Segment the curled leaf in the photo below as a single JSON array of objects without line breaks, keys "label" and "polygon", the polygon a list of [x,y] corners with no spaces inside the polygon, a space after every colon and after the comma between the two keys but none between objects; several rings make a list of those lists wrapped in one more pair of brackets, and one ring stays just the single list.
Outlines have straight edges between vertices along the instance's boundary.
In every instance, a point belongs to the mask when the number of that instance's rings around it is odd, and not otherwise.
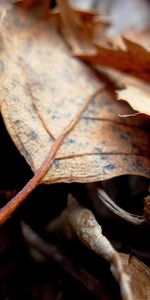
[{"label": "curled leaf", "polygon": [[114,213],[125,220],[135,225],[140,225],[144,223],[145,222],[145,218],[142,216],[135,215],[128,212],[124,210],[115,203],[106,193],[103,189],[99,188],[97,189],[98,195],[99,197],[102,202]]}]

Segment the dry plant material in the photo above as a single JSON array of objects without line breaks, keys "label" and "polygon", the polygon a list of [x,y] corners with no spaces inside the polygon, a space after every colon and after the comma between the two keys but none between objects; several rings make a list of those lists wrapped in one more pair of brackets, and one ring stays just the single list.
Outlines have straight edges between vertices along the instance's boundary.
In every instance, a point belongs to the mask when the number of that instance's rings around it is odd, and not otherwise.
[{"label": "dry plant material", "polygon": [[142,128],[127,126],[116,115],[117,110],[124,111],[121,105],[115,101],[109,93],[105,92],[103,84],[92,70],[76,59],[72,57],[57,27],[58,15],[53,14],[45,18],[36,10],[31,13],[23,8],[26,1],[14,7],[6,16],[1,35],[2,42],[1,55],[1,86],[0,91],[1,97],[0,101],[1,111],[7,128],[14,142],[31,167],[35,175],[24,188],[0,213],[0,221],[4,222],[26,197],[39,183],[66,182],[76,181],[80,182],[97,181],[124,174],[137,174],[150,177],[149,134]]},{"label": "dry plant material", "polygon": [[144,211],[145,219],[150,225],[150,195],[148,195],[148,196],[144,198]]},{"label": "dry plant material", "polygon": [[101,226],[97,222],[94,216],[90,210],[83,207],[73,198],[70,198],[68,202],[68,212],[71,226],[79,238],[86,246],[97,254],[101,256],[105,259],[110,263],[110,267],[112,272],[119,284],[122,297],[123,300],[133,300],[134,298],[132,290],[130,284],[130,276],[124,269],[121,258],[118,252],[113,248],[111,244],[108,240],[102,233]]},{"label": "dry plant material", "polygon": [[[113,31],[113,36],[109,36],[108,32],[104,31],[98,39],[92,41],[95,47],[95,53],[81,53],[79,57],[86,61],[90,63],[113,68],[126,73],[140,78],[146,81],[150,82],[150,78],[149,74],[150,68],[149,69],[150,61],[150,37],[149,33],[150,31],[149,14],[150,10],[149,3],[136,0],[131,3],[131,1],[126,1],[124,5],[121,0],[114,2],[110,3],[110,1],[106,1],[106,5],[101,4],[106,8],[107,7],[113,21],[110,25],[109,32]],[[79,56],[75,49],[72,44],[72,49],[74,54]],[[118,33],[122,34],[122,37],[117,35]]]},{"label": "dry plant material", "polygon": [[128,256],[130,255],[120,253],[120,256],[123,264],[126,271],[129,272],[131,280],[131,284],[133,292],[134,298],[136,300],[147,300],[149,299],[150,291],[150,271],[149,267],[148,267],[139,260],[133,256]]},{"label": "dry plant material", "polygon": [[131,114],[132,115],[139,113],[149,117],[150,115],[150,107],[149,103],[150,99],[150,89],[149,84],[143,81],[132,76],[126,75],[124,73],[111,69],[103,68],[103,71],[106,76],[114,83],[116,91],[116,96],[118,100],[122,100],[127,101],[132,108],[135,112],[132,111]]},{"label": "dry plant material", "polygon": [[[141,175],[150,178],[150,162],[149,151],[150,145],[149,130],[139,122],[128,119],[121,119],[118,115],[127,115],[128,103],[116,102],[110,87],[101,80],[97,73],[78,59],[79,58],[91,64],[99,64],[105,67],[110,67],[139,78],[147,82],[127,77],[123,79],[124,88],[118,91],[118,98],[127,101],[135,111],[150,116],[149,108],[150,56],[149,47],[127,38],[121,41],[117,38],[113,40],[107,39],[105,31],[107,24],[103,23],[94,12],[81,12],[71,8],[66,0],[58,0],[59,10],[55,13],[49,12],[49,1],[24,0],[20,4],[0,1],[0,18],[1,50],[0,67],[1,76],[0,99],[0,107],[3,118],[9,133],[16,146],[32,168],[34,176],[18,194],[0,210],[0,224],[6,221],[16,209],[38,184],[60,182],[90,182],[104,180],[124,174]],[[150,283],[150,273],[149,269],[133,257],[118,253],[103,234],[100,226],[91,211],[79,205],[75,199],[71,198],[59,221],[67,220],[67,229],[70,236],[73,231],[87,247],[108,261],[112,272],[120,286],[121,295],[123,300],[143,300],[149,297]],[[117,215],[134,224],[138,225],[150,220],[150,206],[149,195],[145,200],[144,217],[137,216],[126,212],[114,203],[103,190],[98,190],[99,194],[103,202]],[[51,256],[60,259],[59,252],[56,257],[57,249],[52,245],[51,249],[34,233],[30,232],[33,244],[39,243],[45,256],[51,250]],[[100,284],[87,273],[80,269],[81,275],[77,277],[77,269],[74,275],[83,283],[83,277],[90,281],[89,290],[91,291]],[[60,225],[59,222],[54,222],[51,227],[57,230]],[[77,58],[73,57],[65,41],[71,46],[73,53]],[[61,263],[66,266],[65,262],[70,263],[64,256]],[[121,84],[122,74],[116,83]],[[145,40],[148,46],[150,42],[146,36]],[[73,269],[70,264],[70,273]],[[60,30],[61,23],[63,35]],[[29,228],[25,227],[27,233]]]},{"label": "dry plant material", "polygon": [[[71,196],[70,197],[66,209],[56,218],[49,223],[47,227],[47,232],[59,236],[63,239],[72,240],[74,239],[74,234],[76,234],[83,243],[89,248],[96,253],[101,256],[112,264],[111,269],[116,278],[117,275],[115,271],[118,267],[117,262],[115,266],[114,265],[116,261],[118,257],[121,265],[121,269],[125,274],[125,283],[128,277],[127,285],[130,285],[132,297],[131,299],[142,300],[149,299],[150,281],[150,269],[144,264],[133,256],[117,252],[112,246],[106,237],[102,235],[101,227],[96,221],[94,216],[90,210],[83,207]],[[117,258],[116,260],[111,257],[117,255]]]},{"label": "dry plant material", "polygon": [[145,217],[132,214],[124,210],[115,203],[106,193],[103,189],[99,188],[97,188],[97,192],[100,199],[112,212],[121,218],[122,218],[128,222],[129,222],[135,225],[139,225],[143,224],[146,220],[145,221]]},{"label": "dry plant material", "polygon": [[[5,18],[5,27],[3,30],[3,48],[1,54],[2,75],[1,82],[4,86],[1,86],[1,110],[7,127],[15,143],[21,152],[26,158],[34,172],[39,168],[47,155],[55,140],[62,134],[69,123],[76,119],[80,112],[85,110],[97,90],[103,88],[103,84],[98,79],[94,73],[87,67],[73,58],[71,56],[61,36],[58,31],[57,26],[51,15],[49,19],[41,19],[37,18],[33,15],[25,14],[22,10],[13,8],[15,9],[9,14],[7,14],[7,21]],[[9,37],[11,32],[11,40]]]},{"label": "dry plant material", "polygon": [[[103,89],[103,85],[89,69],[81,63],[72,58],[56,28],[51,22],[44,21],[37,25],[34,19],[32,24],[32,19],[22,20],[23,16],[19,15],[20,11],[18,11],[18,15],[13,17],[19,21],[23,25],[18,27],[8,14],[9,23],[9,27],[12,21],[11,31],[15,34],[11,38],[10,44],[3,51],[4,58],[2,63],[5,65],[5,52],[11,56],[7,60],[7,72],[5,66],[2,79],[3,86],[1,88],[1,110],[8,130],[15,143],[30,165],[33,171],[36,172],[43,162],[54,142],[67,126],[76,116],[80,110],[85,109],[83,116],[74,129],[69,135],[57,155],[55,163],[43,181],[48,183],[62,181],[70,182],[73,181],[94,181],[127,173],[133,173],[149,176],[144,160],[148,163],[146,156],[149,152],[149,138],[145,130],[141,128],[135,128],[125,125],[116,115],[117,110],[123,114],[122,105],[116,104],[112,97],[105,92],[101,92],[97,97],[89,98],[98,88]],[[136,165],[137,155],[141,157],[142,168]],[[125,156],[125,162],[120,161],[120,155]],[[13,85],[13,94],[8,92]],[[5,30],[4,41],[7,35],[6,28]],[[133,142],[136,146],[133,150]],[[15,43],[11,42],[14,38]],[[25,52],[28,47],[28,53]],[[15,47],[14,52],[11,50]],[[17,59],[18,65],[15,64]]]},{"label": "dry plant material", "polygon": [[120,100],[124,100],[128,102],[134,110],[143,114],[150,116],[150,85],[140,80],[131,78],[124,77],[124,78],[122,81],[124,88],[120,90],[117,90],[117,98]]},{"label": "dry plant material", "polygon": [[[122,49],[115,49],[110,47],[106,47],[98,45],[94,55],[87,55],[85,54],[81,55],[77,55],[79,58],[89,63],[94,64],[102,65],[102,66],[114,68],[120,71],[122,71],[128,74],[136,76],[148,82],[150,82],[150,52],[145,48],[139,44],[134,42],[133,41],[126,38],[123,38],[123,40],[126,50]],[[74,54],[76,54],[75,51]]]},{"label": "dry plant material", "polygon": [[83,16],[85,16],[86,12],[84,12],[84,15],[80,13],[71,7],[67,0],[58,0],[58,3],[62,20],[60,29],[62,30],[65,37],[65,39],[71,48],[73,48],[76,54],[83,54],[81,53],[94,54],[96,49],[96,48],[93,42],[99,38],[106,40],[106,36],[105,32],[108,25],[100,13],[101,12],[93,13],[91,11],[91,18],[86,19],[84,18],[83,20]]},{"label": "dry plant material", "polygon": [[[86,31],[81,29],[76,19],[76,14],[70,16],[72,11],[66,0],[65,2],[60,0],[59,3],[61,9],[61,13],[65,29],[67,30],[66,39],[69,44],[72,48],[74,54],[84,60],[93,64],[98,64],[102,66],[109,67],[122,71],[128,74],[136,76],[149,82],[150,80],[150,67],[149,69],[150,61],[150,56],[149,47],[150,43],[149,32],[149,28],[139,33],[134,30],[126,30],[125,33],[126,37],[122,38],[118,36],[111,38],[106,35],[104,28],[102,34],[97,38],[95,38],[96,32],[96,25],[94,32],[92,21],[91,24],[92,31],[87,31],[90,36],[87,36]],[[118,99],[125,100],[129,103],[134,110],[144,114],[150,115],[149,97],[150,91],[149,85],[137,79],[126,77],[120,74],[124,86],[122,90],[117,92]],[[102,22],[99,22],[102,27]],[[83,24],[81,28],[84,28]],[[120,82],[121,79],[118,77]]]},{"label": "dry plant material", "polygon": [[[142,30],[138,31],[137,28],[127,28],[124,33],[124,34],[128,39],[133,41],[134,42],[139,44],[149,51],[150,49],[150,34],[149,36],[150,28],[150,24],[149,24]],[[149,8],[150,10],[150,7]]]},{"label": "dry plant material", "polygon": [[91,43],[93,36],[93,30],[92,21],[91,23],[87,23],[87,26],[85,26],[85,22],[82,21],[79,15],[77,15],[75,11],[72,10],[67,0],[61,1],[63,0],[58,0],[59,8],[60,8],[60,12],[64,26],[64,33],[66,37],[66,38],[76,51],[78,53],[82,47],[83,52],[86,52],[86,49],[92,53],[93,52],[95,48],[93,44]]}]

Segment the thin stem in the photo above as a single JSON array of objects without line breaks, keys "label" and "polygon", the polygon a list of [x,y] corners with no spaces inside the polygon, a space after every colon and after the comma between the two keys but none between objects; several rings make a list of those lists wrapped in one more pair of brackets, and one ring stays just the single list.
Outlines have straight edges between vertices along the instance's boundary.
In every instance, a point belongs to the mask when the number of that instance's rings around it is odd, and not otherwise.
[{"label": "thin stem", "polygon": [[58,138],[54,141],[53,145],[46,158],[43,162],[42,164],[30,181],[26,184],[20,192],[7,203],[4,207],[0,209],[0,225],[4,223],[20,205],[31,192],[37,187],[39,183],[41,183],[42,179],[52,165],[55,159],[56,155],[57,152],[66,136],[73,128],[79,120],[82,114],[89,104],[90,102],[93,98],[98,92],[98,90],[96,93],[87,99],[84,104],[80,109],[75,117],[68,125],[65,129],[62,134],[60,134]]},{"label": "thin stem", "polygon": [[74,231],[82,242],[86,246],[91,250],[102,257],[110,263],[111,269],[112,272],[118,282],[120,286],[121,295],[123,300],[134,300],[132,289],[130,285],[130,274],[128,275],[124,269],[123,263],[119,254],[113,247],[109,241],[102,233],[102,228],[97,222],[93,214],[90,210],[83,207],[72,197],[70,197],[68,203],[68,208],[67,206],[69,217],[70,223]]},{"label": "thin stem", "polygon": [[37,171],[30,181],[24,186],[22,190],[11,199],[4,207],[0,209],[0,224],[3,224],[12,214],[19,206],[25,199],[37,186],[41,181],[41,180],[47,172],[50,167],[54,161],[55,160],[55,156],[64,138],[63,134],[62,136],[61,134],[56,141],[54,143],[48,155],[44,161],[41,166]]}]

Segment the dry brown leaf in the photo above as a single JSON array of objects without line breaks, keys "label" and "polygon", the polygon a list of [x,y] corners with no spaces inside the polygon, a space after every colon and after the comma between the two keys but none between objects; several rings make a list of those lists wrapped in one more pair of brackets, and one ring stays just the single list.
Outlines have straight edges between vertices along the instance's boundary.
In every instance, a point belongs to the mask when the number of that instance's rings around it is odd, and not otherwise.
[{"label": "dry brown leaf", "polygon": [[76,118],[77,114],[88,106],[82,117],[71,132],[69,133],[57,154],[56,159],[54,163],[49,171],[42,181],[47,183],[54,182],[69,182],[76,181],[81,182],[96,181],[105,179],[123,174],[137,174],[150,177],[149,142],[149,135],[145,129],[127,125],[116,114],[116,112],[124,114],[126,110],[122,104],[115,102],[112,97],[105,92],[101,93],[95,98],[93,97],[91,104],[89,98],[98,88],[102,88],[102,85],[92,71],[86,66],[71,57],[54,23],[50,20],[40,21],[35,18],[23,16],[19,8],[8,15],[5,21],[5,30],[3,30],[3,48],[1,52],[1,109],[4,120],[8,130],[13,140],[20,151],[26,159],[35,173],[43,162],[54,142],[63,131],[70,121]]},{"label": "dry brown leaf", "polygon": [[[75,11],[72,10],[67,0],[63,1],[59,0],[60,14],[61,14],[65,29],[65,36],[67,41],[72,48],[75,54],[79,54],[79,53],[90,56],[96,51],[96,46],[94,46],[94,40],[96,40],[95,33],[93,26],[92,19],[86,28],[85,23],[86,22],[82,23]],[[123,76],[121,73],[118,77],[119,81],[125,87],[117,92],[118,99],[125,100],[129,103],[134,110],[139,112],[143,114],[150,114],[149,103],[149,99],[150,89],[148,85],[141,81]],[[118,64],[117,68],[132,73],[133,64],[137,75],[137,71],[142,78],[143,76],[140,71],[135,67],[135,63],[136,55],[134,60],[135,61],[129,60],[132,58],[129,52],[128,55],[122,40],[119,36],[110,39],[106,38],[106,34],[104,31],[102,35],[105,46],[109,41],[113,47],[114,54],[107,59],[101,63],[112,66],[116,68],[116,63]],[[138,32],[134,30],[127,30],[126,35],[132,38],[132,43],[137,43],[140,38],[140,43],[141,44],[137,45],[142,47],[142,43],[146,47],[145,51],[149,51],[148,46],[150,42],[149,33],[149,29],[142,32]],[[124,61],[123,62],[117,59],[116,52],[118,55],[118,50],[120,54],[125,53]],[[150,80],[150,75],[148,74],[148,80]],[[134,50],[131,47],[131,53]],[[101,61],[104,57],[100,57]],[[100,46],[102,46],[102,41]],[[113,62],[114,58],[116,60]],[[133,52],[132,55],[135,55]]]},{"label": "dry brown leaf", "polygon": [[131,286],[133,290],[134,299],[139,300],[148,300],[150,296],[150,269],[144,264],[136,258],[133,256],[130,257],[129,255],[123,254],[120,253],[121,258],[125,268],[128,273],[131,274]]},{"label": "dry brown leaf", "polygon": [[118,88],[116,91],[117,96],[118,100],[123,100],[128,102],[135,112],[131,112],[131,116],[137,115],[136,111],[137,112],[138,112],[145,115],[150,116],[150,89],[149,84],[145,82],[134,77],[128,76],[120,72],[119,72],[112,70],[105,69],[104,71],[107,76],[113,81]]},{"label": "dry brown leaf", "polygon": [[139,112],[150,116],[150,86],[144,82],[143,82],[139,80],[132,80],[131,83],[128,79],[127,82],[125,80],[124,83],[125,88],[117,91],[117,96],[119,100],[124,100],[128,102],[134,110]]},{"label": "dry brown leaf", "polygon": [[[150,11],[150,7],[148,3],[144,1],[142,4],[141,1],[135,0],[132,4],[130,0],[125,3],[125,10],[122,11],[122,3],[120,0],[115,2],[109,3],[111,1],[106,1],[106,6],[110,6],[110,16],[114,10],[114,15],[117,20],[118,18],[118,28],[124,30],[121,32],[124,36],[125,34],[124,38],[114,36],[113,38],[108,37],[105,31],[95,38],[88,40],[89,46],[89,53],[88,51],[88,47],[85,51],[84,48],[78,48],[74,45],[78,42],[78,37],[74,35],[74,43],[68,40],[68,41],[72,48],[74,55],[80,58],[89,63],[95,64],[99,64],[103,66],[114,68],[118,70],[138,77],[150,82],[150,54],[149,50],[150,40],[150,33],[149,28],[145,29],[149,24],[148,11]],[[131,16],[134,25],[134,23],[139,25],[139,28],[144,29],[140,33],[134,30],[129,30],[128,28],[129,23],[131,25],[129,20]],[[77,25],[74,21],[74,27],[72,31],[77,32]],[[129,10],[130,12],[130,17],[126,18],[124,23],[124,13],[129,15]],[[139,10],[142,11],[143,14],[138,14]],[[110,26],[110,30],[113,30],[113,26],[114,25]],[[92,49],[93,54],[90,52],[90,45]],[[136,9],[135,18],[133,13]]]},{"label": "dry brown leaf", "polygon": [[[61,30],[62,30],[66,40],[70,46],[74,49],[75,53],[78,54],[87,53],[94,54],[95,52],[96,46],[95,48],[94,41],[95,41],[99,38],[106,40],[106,36],[105,32],[108,25],[109,24],[105,21],[104,23],[104,20],[100,14],[100,12],[96,12],[89,11],[89,13],[85,11],[85,12],[80,13],[76,10],[72,8],[69,4],[67,0],[57,0],[58,3],[62,20],[61,25]],[[85,18],[86,14],[88,17],[88,13],[90,18]]]},{"label": "dry brown leaf", "polygon": [[76,6],[81,8],[81,7],[85,9],[92,9],[90,8],[98,9],[102,10],[105,14],[107,14],[110,20],[111,24],[111,26],[109,30],[109,34],[114,35],[121,33],[126,29],[129,28],[135,28],[138,30],[142,30],[150,24],[150,8],[149,1],[145,0],[128,0],[124,1],[120,0],[100,0],[96,1],[90,0],[82,1],[84,0],[70,0],[71,3]]},{"label": "dry brown leaf", "polygon": [[149,26],[147,27],[143,30],[141,31],[137,31],[137,29],[129,29],[125,30],[124,34],[127,39],[128,37],[128,39],[133,41],[134,42],[139,44],[149,51],[150,49],[150,28]]},{"label": "dry brown leaf", "polygon": [[51,1],[49,0],[37,0],[39,1],[35,0],[20,0],[22,1],[21,6],[25,9],[29,9],[33,8],[35,11],[35,8],[38,8],[40,15],[43,14],[47,14],[48,12],[48,10],[50,6]]},{"label": "dry brown leaf", "polygon": [[[97,45],[97,49],[94,55],[77,55],[79,58],[89,63],[94,64],[98,64],[103,66],[108,67],[114,68],[120,71],[122,71],[128,74],[136,76],[146,81],[150,82],[150,53],[147,49],[136,43],[128,39],[124,38],[123,39],[126,49],[127,50],[110,48]],[[75,51],[74,54],[76,54]]]}]

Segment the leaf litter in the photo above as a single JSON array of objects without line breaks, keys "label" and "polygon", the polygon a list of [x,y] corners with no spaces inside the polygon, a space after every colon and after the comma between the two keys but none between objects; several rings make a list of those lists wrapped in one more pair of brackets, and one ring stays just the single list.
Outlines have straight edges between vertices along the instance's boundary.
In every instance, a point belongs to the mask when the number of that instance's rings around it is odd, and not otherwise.
[{"label": "leaf litter", "polygon": [[[18,4],[12,4],[8,12],[2,2],[1,25],[1,56],[0,61],[1,69],[0,108],[7,129],[13,141],[34,172],[34,176],[18,194],[0,210],[0,224],[6,220],[32,191],[36,187],[41,183],[76,182],[84,183],[104,180],[123,175],[140,175],[150,178],[149,139],[149,129],[146,118],[143,122],[135,116],[134,120],[129,117],[121,119],[120,115],[129,116],[135,114],[127,103],[116,101],[115,87],[91,66],[81,62],[79,58],[89,63],[116,69],[125,73],[115,78],[117,84],[124,84],[124,88],[118,91],[118,98],[127,101],[134,110],[146,115],[150,114],[148,105],[149,97],[149,53],[147,36],[145,46],[128,38],[114,39],[108,37],[106,31],[108,23],[99,13],[79,11],[69,6],[67,1],[58,1],[59,9],[55,12],[48,12],[49,1],[23,1]],[[116,257],[113,274],[120,285],[122,299],[145,299],[149,293],[149,270],[146,266],[142,270],[142,264],[131,258],[131,272],[129,276],[122,264],[121,255],[115,249],[109,262],[113,264]],[[96,223],[96,236],[87,225],[91,218],[87,218],[87,223],[78,219],[80,215],[72,210],[70,217],[75,232],[86,246],[96,253],[98,244],[88,241],[84,242],[80,231],[87,229],[92,239],[97,239],[100,226]],[[131,221],[140,223],[140,217],[127,213],[116,205],[110,200],[114,212]],[[99,238],[100,255],[109,261],[109,259],[105,253],[107,248],[113,249],[108,239],[103,236]],[[144,277],[146,271],[145,292],[140,284]],[[142,217],[141,225],[147,220]],[[110,71],[108,77],[114,78]],[[72,49],[68,49],[67,42]],[[101,39],[102,45],[97,41]],[[132,267],[137,273],[132,272]],[[129,75],[135,76],[133,79]],[[106,240],[106,244],[102,240]]]}]

